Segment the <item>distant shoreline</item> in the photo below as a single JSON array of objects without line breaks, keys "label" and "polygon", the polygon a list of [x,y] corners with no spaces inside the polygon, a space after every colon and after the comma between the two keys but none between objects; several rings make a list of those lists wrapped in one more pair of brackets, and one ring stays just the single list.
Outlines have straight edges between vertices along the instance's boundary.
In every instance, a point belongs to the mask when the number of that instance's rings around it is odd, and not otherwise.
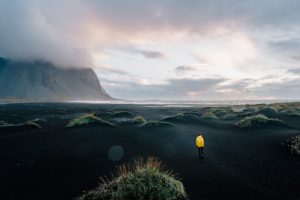
[{"label": "distant shoreline", "polygon": [[154,106],[177,107],[207,107],[212,106],[210,107],[223,106],[236,106],[251,105],[263,104],[286,103],[296,103],[300,102],[300,100],[236,100],[220,101],[214,100],[216,101],[182,101],[148,100],[121,100],[99,101],[14,101],[0,100],[0,105],[15,104],[98,104],[127,105],[125,104],[132,105],[137,105]]}]

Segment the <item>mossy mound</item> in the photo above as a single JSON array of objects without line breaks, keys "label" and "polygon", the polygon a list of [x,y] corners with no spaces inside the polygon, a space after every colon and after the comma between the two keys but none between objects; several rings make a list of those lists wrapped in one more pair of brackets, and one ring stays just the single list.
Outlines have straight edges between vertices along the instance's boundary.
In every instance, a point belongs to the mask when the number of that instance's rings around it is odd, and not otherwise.
[{"label": "mossy mound", "polygon": [[281,112],[289,116],[290,117],[300,117],[300,111],[296,109],[288,109],[284,110]]},{"label": "mossy mound", "polygon": [[219,119],[213,112],[207,111],[209,112],[205,112],[205,113],[201,115],[201,119],[206,120],[218,120]]},{"label": "mossy mound", "polygon": [[24,123],[16,124],[12,124],[2,121],[0,121],[0,128],[9,128],[18,127],[33,128],[41,128],[41,126],[35,122],[31,121],[27,121]]},{"label": "mossy mound", "polygon": [[38,118],[36,118],[30,121],[37,123],[42,123],[46,122],[46,120]]},{"label": "mossy mound", "polygon": [[117,175],[110,180],[103,180],[103,183],[97,188],[91,191],[84,194],[76,200],[177,200],[186,199],[186,195],[184,187],[182,183],[170,172],[163,169],[160,162],[153,158],[148,158],[145,162],[141,159],[136,160],[133,165],[123,165],[118,168]]},{"label": "mossy mound", "polygon": [[300,156],[300,135],[296,136],[290,138],[284,142],[282,142],[282,146],[283,146],[289,150],[291,154],[291,155]]},{"label": "mossy mound", "polygon": [[111,123],[95,116],[92,114],[85,114],[83,115],[73,119],[68,123],[66,127],[70,128],[71,127],[83,126],[92,125],[98,125],[108,127],[113,127],[115,126]]},{"label": "mossy mound", "polygon": [[229,113],[233,112],[232,111],[231,109],[226,107],[227,108],[223,107],[225,108],[212,108],[206,112],[211,112],[216,116],[219,118],[222,118]]},{"label": "mossy mound", "polygon": [[246,115],[255,114],[258,110],[258,108],[257,107],[253,107],[247,106],[245,109],[240,112],[240,115]]},{"label": "mossy mound", "polygon": [[41,126],[35,122],[31,121],[27,121],[27,122],[20,124],[19,126],[31,128],[41,128]]},{"label": "mossy mound", "polygon": [[278,119],[268,118],[267,116],[260,114],[258,114],[258,115],[246,117],[241,120],[235,124],[236,127],[241,128],[250,128],[261,127],[268,124],[272,125],[276,124],[277,125],[283,125],[284,123],[284,122]]},{"label": "mossy mound", "polygon": [[278,111],[275,107],[271,106],[265,106],[267,107],[263,107],[257,110],[257,112],[261,114],[268,115],[276,114]]},{"label": "mossy mound", "polygon": [[137,125],[141,125],[147,123],[147,120],[142,116],[138,115],[134,117],[131,121],[131,123]]},{"label": "mossy mound", "polygon": [[247,106],[241,113],[256,113],[258,109],[257,107],[251,107]]},{"label": "mossy mound", "polygon": [[139,126],[141,128],[146,128],[161,127],[173,127],[173,124],[169,123],[170,122],[160,121],[149,121],[145,123],[144,123]]},{"label": "mossy mound", "polygon": [[293,103],[280,103],[272,104],[272,106],[276,108],[278,111],[282,112],[286,110],[293,109],[291,110],[296,110],[300,111],[300,102],[295,102]]}]

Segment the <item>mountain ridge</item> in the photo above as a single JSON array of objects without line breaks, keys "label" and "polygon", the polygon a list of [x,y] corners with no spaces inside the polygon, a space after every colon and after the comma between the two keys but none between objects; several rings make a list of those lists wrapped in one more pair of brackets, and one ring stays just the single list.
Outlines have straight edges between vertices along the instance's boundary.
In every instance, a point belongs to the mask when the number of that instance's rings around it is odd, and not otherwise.
[{"label": "mountain ridge", "polygon": [[93,70],[89,68],[79,69],[81,68],[62,68],[48,62],[42,61],[15,61],[0,57],[0,100],[13,101],[78,101],[87,100],[85,101],[110,100],[114,99],[109,96],[101,85],[97,76]]}]

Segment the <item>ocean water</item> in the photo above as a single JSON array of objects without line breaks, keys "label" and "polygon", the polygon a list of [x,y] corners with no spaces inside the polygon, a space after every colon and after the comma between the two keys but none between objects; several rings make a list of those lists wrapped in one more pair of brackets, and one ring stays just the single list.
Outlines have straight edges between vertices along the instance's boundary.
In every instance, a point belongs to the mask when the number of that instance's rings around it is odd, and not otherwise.
[{"label": "ocean water", "polygon": [[[117,104],[142,105],[150,107],[194,107],[223,106],[242,105],[267,104],[278,103],[297,102],[297,100],[242,100],[220,101],[216,100],[212,101],[188,101],[156,100],[118,100],[116,101],[70,101],[70,103],[78,103],[99,104]],[[300,101],[299,99],[298,102]]]},{"label": "ocean water", "polygon": [[300,100],[235,100],[221,101],[217,100],[207,101],[188,101],[166,100],[124,100],[102,101],[79,101],[81,100],[76,101],[54,102],[40,102],[16,101],[10,102],[12,101],[1,101],[0,99],[0,106],[1,104],[5,104],[38,103],[66,103],[93,104],[101,104],[106,105],[104,104],[113,105],[143,105],[146,107],[211,107],[224,106],[243,105],[266,104],[279,103],[296,102],[300,102]]}]

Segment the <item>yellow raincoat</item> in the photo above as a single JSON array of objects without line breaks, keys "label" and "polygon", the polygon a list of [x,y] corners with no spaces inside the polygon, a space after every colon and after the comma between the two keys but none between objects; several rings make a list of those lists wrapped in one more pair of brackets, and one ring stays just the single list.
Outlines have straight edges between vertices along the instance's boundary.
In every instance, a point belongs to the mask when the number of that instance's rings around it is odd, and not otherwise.
[{"label": "yellow raincoat", "polygon": [[196,145],[199,149],[199,147],[204,147],[204,140],[202,136],[203,135],[199,135],[196,139]]}]

